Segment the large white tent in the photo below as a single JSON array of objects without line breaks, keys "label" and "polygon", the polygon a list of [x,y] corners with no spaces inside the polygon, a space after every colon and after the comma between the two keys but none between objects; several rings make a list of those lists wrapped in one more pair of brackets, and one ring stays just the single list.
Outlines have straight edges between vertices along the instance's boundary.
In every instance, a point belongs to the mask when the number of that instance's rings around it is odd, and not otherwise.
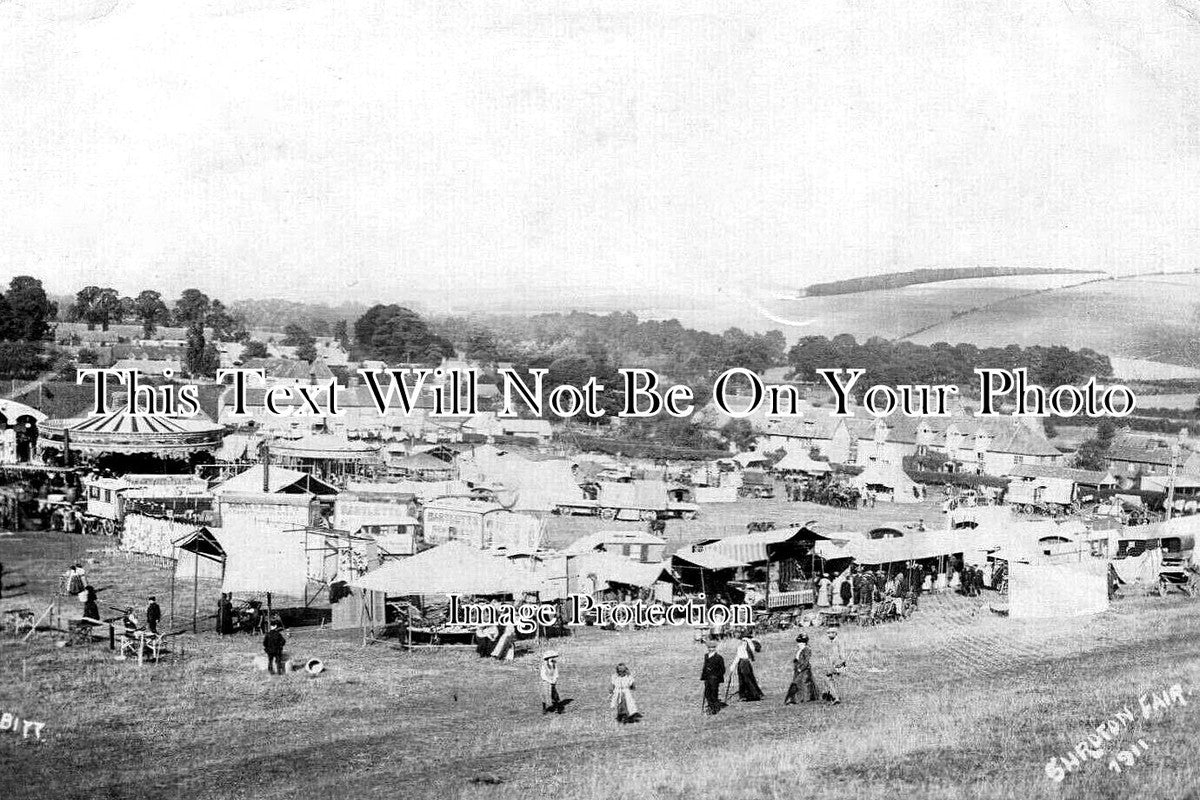
[{"label": "large white tent", "polygon": [[270,593],[299,597],[304,595],[308,580],[309,565],[304,530],[280,530],[275,526],[239,518],[229,520],[225,527],[211,529],[225,553],[225,572],[222,588],[223,592]]},{"label": "large white tent", "polygon": [[1057,563],[1027,563],[1015,561],[1010,564],[1009,581],[1009,614],[1015,618],[1038,618],[1071,617],[1103,612],[1108,609],[1108,560],[1087,558],[1077,562]]},{"label": "large white tent", "polygon": [[879,499],[889,500],[899,503],[912,503],[919,502],[913,491],[917,485],[898,465],[875,462],[866,467],[862,473],[851,480],[852,485],[861,490],[869,489],[878,493]]},{"label": "large white tent", "polygon": [[411,557],[391,562],[371,571],[352,581],[350,585],[356,588],[382,592],[390,596],[429,595],[492,595],[515,594],[537,588],[539,578],[532,573],[512,564],[508,559],[485,552],[466,544],[452,540]]}]

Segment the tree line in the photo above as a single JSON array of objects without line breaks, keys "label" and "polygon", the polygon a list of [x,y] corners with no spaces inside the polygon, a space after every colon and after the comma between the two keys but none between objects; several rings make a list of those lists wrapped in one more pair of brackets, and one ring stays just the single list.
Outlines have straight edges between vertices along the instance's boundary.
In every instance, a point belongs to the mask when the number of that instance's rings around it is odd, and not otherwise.
[{"label": "tree line", "polygon": [[864,390],[874,384],[955,384],[965,391],[977,385],[976,367],[1005,369],[1028,368],[1030,382],[1048,386],[1082,383],[1092,376],[1101,378],[1113,375],[1109,358],[1088,348],[1074,350],[1061,346],[1032,346],[980,347],[962,343],[953,345],[943,342],[925,346],[906,341],[891,341],[876,337],[859,344],[853,335],[843,334],[831,338],[820,336],[802,337],[787,353],[787,363],[795,380],[820,381],[815,370],[827,368],[841,369],[860,368],[865,370],[864,378],[857,385]]}]

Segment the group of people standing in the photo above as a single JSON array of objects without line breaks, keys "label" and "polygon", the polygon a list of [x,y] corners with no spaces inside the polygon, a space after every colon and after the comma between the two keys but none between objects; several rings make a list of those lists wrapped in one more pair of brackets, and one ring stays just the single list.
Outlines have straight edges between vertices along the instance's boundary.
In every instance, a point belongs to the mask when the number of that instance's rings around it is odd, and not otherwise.
[{"label": "group of people standing", "polygon": [[[719,652],[719,642],[713,638],[708,641],[701,676],[704,686],[703,708],[706,714],[716,714],[727,705],[729,687],[735,674],[738,680],[737,696],[744,702],[757,702],[765,697],[757,681],[754,669],[756,654],[761,652],[761,645],[750,633],[742,634],[732,670],[727,677],[724,658]],[[812,654],[807,634],[802,633],[796,636],[797,649],[792,658],[792,676],[784,701],[785,705],[822,700],[813,671]],[[826,676],[828,683],[823,697],[830,702],[839,704],[840,698],[835,679],[845,667],[846,663],[835,625],[828,629],[832,661]],[[722,683],[726,686],[724,699],[721,695]]]},{"label": "group of people standing", "polygon": [[[732,668],[727,674],[725,659],[719,651],[719,640],[708,638],[700,678],[704,685],[702,706],[705,714],[716,714],[726,707],[731,684],[735,675],[738,681],[737,696],[744,702],[760,702],[765,696],[757,680],[754,666],[757,656],[762,650],[761,644],[751,633],[742,633]],[[826,689],[821,693],[814,672],[813,657],[807,634],[801,633],[796,638],[797,648],[791,661],[791,679],[784,700],[785,705],[823,700],[835,704],[841,701],[836,678],[846,667],[846,658],[838,634],[838,626],[828,627],[830,665],[826,673]],[[635,696],[635,677],[626,663],[618,663],[610,677],[609,705],[615,711],[617,722],[623,724],[638,722],[641,716]],[[542,714],[562,714],[572,699],[561,697],[560,688],[559,652],[551,650],[544,653],[539,671]]]}]

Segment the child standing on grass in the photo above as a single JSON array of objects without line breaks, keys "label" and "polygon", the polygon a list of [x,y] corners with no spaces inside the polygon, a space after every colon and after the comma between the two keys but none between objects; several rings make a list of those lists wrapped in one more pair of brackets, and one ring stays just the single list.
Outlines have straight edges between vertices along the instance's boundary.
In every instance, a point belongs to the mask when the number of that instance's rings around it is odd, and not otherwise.
[{"label": "child standing on grass", "polygon": [[625,663],[616,665],[615,671],[610,680],[612,689],[610,700],[610,706],[616,710],[616,719],[618,723],[633,723],[639,721],[640,715],[633,693],[635,686],[633,676]]},{"label": "child standing on grass", "polygon": [[540,684],[543,714],[550,713],[562,713],[563,709],[557,685],[559,677],[558,662],[559,654],[555,651],[551,650],[544,655],[540,671],[541,684]]}]

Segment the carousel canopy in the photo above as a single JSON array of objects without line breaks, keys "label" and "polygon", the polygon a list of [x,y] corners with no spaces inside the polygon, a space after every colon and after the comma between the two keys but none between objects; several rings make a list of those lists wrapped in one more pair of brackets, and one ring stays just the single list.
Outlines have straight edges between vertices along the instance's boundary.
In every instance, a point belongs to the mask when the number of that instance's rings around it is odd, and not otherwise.
[{"label": "carousel canopy", "polygon": [[368,459],[376,453],[379,448],[363,442],[353,442],[343,437],[332,434],[313,434],[294,441],[286,441],[273,443],[270,448],[271,454],[284,458],[324,460],[333,460],[356,461]]},{"label": "carousel canopy", "polygon": [[40,411],[23,403],[11,400],[6,400],[0,399],[0,417],[4,418],[11,425],[16,423],[19,418],[26,416],[30,417],[40,424],[46,419],[46,415]]},{"label": "carousel canopy", "polygon": [[62,446],[66,438],[72,451],[96,455],[109,454],[147,454],[165,458],[184,458],[194,453],[215,450],[220,447],[224,433],[224,426],[201,419],[148,414],[131,415],[122,411],[110,414],[63,420],[49,420],[39,425],[39,446]]}]

